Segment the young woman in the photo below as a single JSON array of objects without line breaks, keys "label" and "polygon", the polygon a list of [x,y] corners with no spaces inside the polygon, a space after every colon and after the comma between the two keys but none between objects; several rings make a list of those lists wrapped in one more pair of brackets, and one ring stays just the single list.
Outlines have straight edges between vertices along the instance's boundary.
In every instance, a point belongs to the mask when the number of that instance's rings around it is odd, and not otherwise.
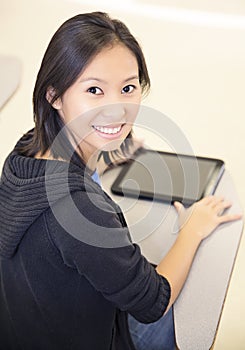
[{"label": "young woman", "polygon": [[[64,23],[54,35],[45,53],[37,78],[33,96],[35,127],[20,139],[4,164],[0,187],[0,341],[1,349],[48,350],[62,349],[85,350],[174,349],[171,314],[167,313],[182,288],[199,245],[219,224],[238,219],[240,215],[219,214],[231,204],[221,198],[207,197],[193,205],[191,218],[180,231],[176,243],[155,269],[141,254],[140,248],[131,242],[126,223],[120,209],[103,191],[95,179],[96,163],[102,154],[108,160],[112,152],[120,148],[122,153],[128,148],[127,140],[132,141],[131,130],[142,96],[151,87],[143,54],[137,42],[124,24],[103,13],[96,12],[75,16]],[[149,333],[139,340],[143,324],[152,323]],[[175,203],[180,216],[183,208],[180,203]]]}]

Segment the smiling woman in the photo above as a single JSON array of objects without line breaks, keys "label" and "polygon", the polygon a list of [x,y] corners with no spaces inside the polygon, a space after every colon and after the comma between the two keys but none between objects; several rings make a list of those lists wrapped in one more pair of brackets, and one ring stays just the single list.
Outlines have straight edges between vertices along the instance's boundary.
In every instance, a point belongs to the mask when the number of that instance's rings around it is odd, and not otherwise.
[{"label": "smiling woman", "polygon": [[[33,97],[35,128],[23,138],[19,150],[22,155],[42,157],[46,158],[50,156],[69,160],[71,147],[71,137],[63,140],[63,147],[58,150],[51,148],[53,141],[65,125],[72,121],[77,133],[77,128],[75,124],[80,122],[81,115],[85,119],[90,119],[88,111],[95,108],[99,113],[99,107],[106,106],[97,126],[106,126],[119,122],[118,118],[123,120],[123,116],[116,116],[115,113],[124,113],[122,104],[131,104],[131,111],[133,105],[140,103],[141,95],[148,92],[150,85],[150,81],[143,53],[138,43],[123,23],[117,20],[110,20],[108,16],[97,12],[95,17],[94,13],[75,16],[63,24],[54,35],[50,42],[43,59],[37,78],[34,90]],[[126,143],[121,137],[121,151],[127,149],[131,136],[129,124],[122,122],[123,136],[127,133]],[[82,150],[80,148],[73,158],[78,164],[81,160]],[[87,127],[82,135],[76,135],[83,140],[89,131]],[[68,108],[66,100],[75,102],[74,106]],[[138,110],[134,108],[133,121]],[[73,128],[71,123],[67,129]],[[110,108],[111,104],[118,105]],[[77,137],[75,143],[79,143]]]},{"label": "smiling woman", "polygon": [[[95,173],[96,161],[100,154],[106,154],[119,148],[125,150],[143,93],[148,91],[150,83],[143,53],[138,43],[123,23],[112,19],[105,13],[96,12],[78,15],[66,21],[55,33],[48,46],[39,70],[33,94],[34,128],[23,136],[5,161],[0,183],[0,349],[51,350],[112,350],[175,349],[173,321],[171,307],[184,284],[196,252],[202,240],[209,236],[219,224],[238,219],[240,215],[219,214],[231,205],[222,198],[208,197],[196,203],[189,209],[190,217],[179,233],[174,245],[156,268],[147,261],[137,244],[133,244],[124,216],[117,204],[104,192]],[[180,203],[175,203],[181,219],[186,212]],[[150,327],[141,325],[151,323]]]},{"label": "smiling woman", "polygon": [[[119,148],[130,132],[138,111],[138,106],[141,100],[141,86],[139,80],[137,59],[133,53],[124,44],[116,42],[105,48],[94,57],[92,61],[88,64],[76,80],[65,92],[62,96],[58,98],[52,103],[52,96],[55,90],[53,86],[48,89],[47,98],[51,102],[54,109],[56,109],[62,121],[76,137],[76,141],[79,146],[80,154],[83,158],[91,170],[95,170],[92,164],[96,164],[99,154],[103,151],[112,151]],[[119,60],[120,66],[117,65]]]}]

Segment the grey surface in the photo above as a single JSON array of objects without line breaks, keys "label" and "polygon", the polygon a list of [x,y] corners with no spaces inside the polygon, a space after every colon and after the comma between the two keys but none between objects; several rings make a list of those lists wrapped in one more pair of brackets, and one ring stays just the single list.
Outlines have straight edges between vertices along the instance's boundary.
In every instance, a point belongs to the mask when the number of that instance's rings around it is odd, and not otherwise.
[{"label": "grey surface", "polygon": [[16,58],[11,56],[6,56],[0,55],[0,109],[2,108],[4,104],[5,104],[15,91],[18,86],[20,81],[21,65],[20,61]]},{"label": "grey surface", "polygon": [[[174,315],[177,346],[182,350],[209,350],[214,340],[233,267],[243,228],[243,222],[240,220],[235,222],[222,225],[209,237],[202,243],[197,253],[187,280],[174,306]],[[157,264],[166,253],[177,238],[178,224],[177,215],[174,207],[161,203],[116,196],[111,193],[110,187],[120,169],[118,168],[105,173],[102,178],[102,186],[106,191],[121,207],[125,215],[133,240],[139,244],[143,253],[150,262]],[[233,205],[229,210],[236,213],[242,211],[232,180],[229,174],[226,170],[215,193],[221,195],[232,201]]]}]

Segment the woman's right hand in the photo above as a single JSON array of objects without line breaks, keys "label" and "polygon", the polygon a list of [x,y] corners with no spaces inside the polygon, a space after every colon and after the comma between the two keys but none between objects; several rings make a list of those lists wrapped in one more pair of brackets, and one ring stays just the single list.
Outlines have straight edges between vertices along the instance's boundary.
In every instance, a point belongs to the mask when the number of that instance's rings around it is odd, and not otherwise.
[{"label": "woman's right hand", "polygon": [[180,231],[173,245],[169,251],[160,262],[156,268],[159,274],[167,278],[171,287],[171,296],[168,308],[169,309],[176,299],[185,282],[195,255],[198,248],[202,240],[210,235],[219,225],[223,223],[240,219],[243,215],[239,214],[228,214],[223,211],[231,206],[231,203],[220,197],[212,196],[208,196],[197,202],[187,209],[179,202],[175,202],[174,205],[177,210],[179,217]]},{"label": "woman's right hand", "polygon": [[224,211],[231,206],[230,202],[221,197],[213,196],[208,196],[195,203],[187,209],[179,202],[175,202],[174,205],[177,211],[179,216],[180,234],[183,229],[187,234],[194,235],[201,240],[202,240],[208,236],[221,224],[227,222],[236,220],[241,219],[242,215],[240,214],[228,214]]}]

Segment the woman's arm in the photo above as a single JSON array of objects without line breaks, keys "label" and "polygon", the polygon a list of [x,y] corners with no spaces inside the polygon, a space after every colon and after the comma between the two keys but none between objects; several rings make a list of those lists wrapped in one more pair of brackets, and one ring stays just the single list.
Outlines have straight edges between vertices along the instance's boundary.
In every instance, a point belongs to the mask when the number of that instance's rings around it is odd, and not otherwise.
[{"label": "woman's arm", "polygon": [[186,211],[180,202],[176,202],[174,207],[178,210],[180,224],[181,226],[178,236],[174,244],[168,253],[159,264],[156,269],[159,274],[165,277],[169,281],[171,288],[171,297],[167,311],[177,298],[184,284],[196,253],[201,241],[210,235],[215,229],[219,225],[223,223],[236,220],[241,219],[242,215],[238,214],[236,215],[222,214],[226,208],[230,207],[231,203],[227,202],[222,198],[208,196],[196,203]]}]

